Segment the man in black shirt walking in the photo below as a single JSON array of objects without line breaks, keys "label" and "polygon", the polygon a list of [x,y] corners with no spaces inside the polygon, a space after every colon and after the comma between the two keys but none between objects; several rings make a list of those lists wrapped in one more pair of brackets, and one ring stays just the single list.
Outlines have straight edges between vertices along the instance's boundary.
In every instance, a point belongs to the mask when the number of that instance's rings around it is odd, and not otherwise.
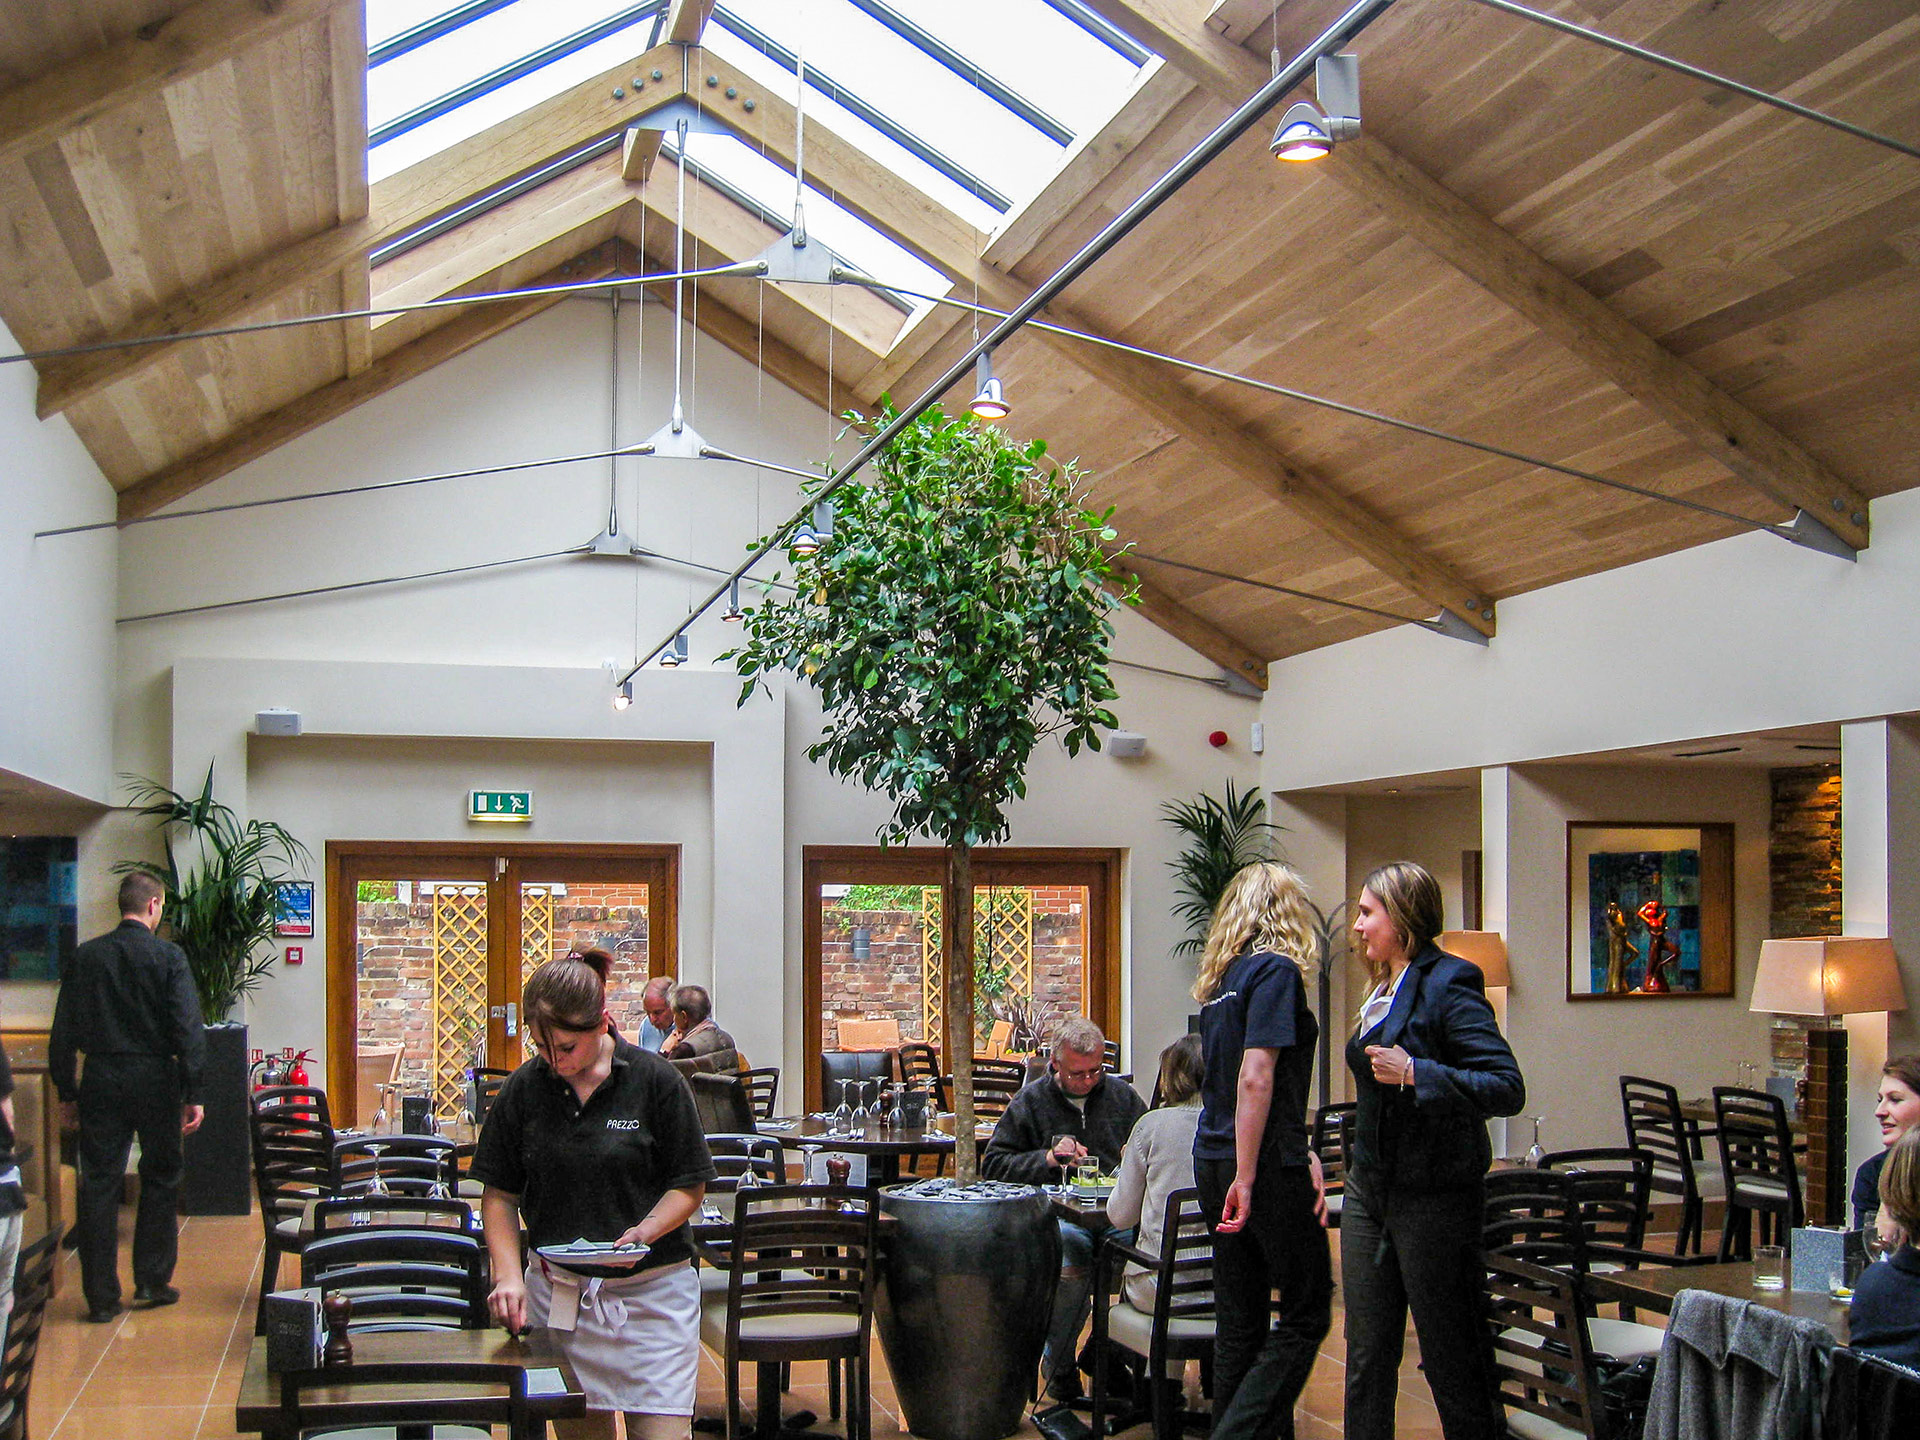
[{"label": "man in black shirt walking", "polygon": [[[119,1314],[121,1289],[117,1271],[117,1204],[132,1138],[140,1138],[140,1192],[133,1244],[136,1307],[172,1305],[180,1294],[169,1284],[177,1259],[176,1198],[183,1167],[182,1137],[198,1128],[204,1116],[198,1097],[205,1052],[204,1025],[184,952],[153,934],[164,907],[164,892],[156,879],[136,872],[121,881],[118,899],[123,918],[118,928],[79,947],[59,989],[50,1042],[50,1061],[64,1128],[79,1130],[77,1227],[88,1321],[105,1324]],[[76,1085],[76,1051],[86,1053],[84,1076]]]}]

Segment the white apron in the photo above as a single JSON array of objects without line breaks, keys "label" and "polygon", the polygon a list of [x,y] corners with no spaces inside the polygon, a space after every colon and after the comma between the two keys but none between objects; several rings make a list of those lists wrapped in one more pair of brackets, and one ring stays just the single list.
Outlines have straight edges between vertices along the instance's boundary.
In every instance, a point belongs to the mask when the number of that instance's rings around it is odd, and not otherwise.
[{"label": "white apron", "polygon": [[[628,1277],[588,1277],[549,1266],[535,1255],[525,1273],[529,1324],[544,1327],[577,1373],[589,1409],[690,1417],[694,1409],[699,1353],[700,1292],[697,1277],[690,1263],[663,1266]],[[555,1290],[577,1290],[576,1320],[571,1330],[550,1327],[550,1317],[569,1308],[567,1295],[555,1307]]]}]

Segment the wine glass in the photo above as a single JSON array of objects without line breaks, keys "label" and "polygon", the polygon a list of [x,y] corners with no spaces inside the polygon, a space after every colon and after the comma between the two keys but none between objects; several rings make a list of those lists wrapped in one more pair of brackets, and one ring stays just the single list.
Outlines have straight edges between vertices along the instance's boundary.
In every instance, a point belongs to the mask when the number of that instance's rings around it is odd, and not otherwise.
[{"label": "wine glass", "polygon": [[833,1115],[829,1135],[844,1136],[850,1133],[853,1111],[848,1102],[848,1088],[854,1082],[842,1079],[839,1083],[840,1091],[840,1103]]},{"label": "wine glass", "polygon": [[855,1094],[855,1105],[850,1116],[850,1133],[856,1136],[866,1135],[870,1114],[866,1101],[869,1082],[856,1079],[853,1083]]},{"label": "wine glass", "polygon": [[386,1198],[391,1192],[381,1172],[380,1166],[381,1158],[389,1147],[386,1143],[370,1142],[366,1144],[365,1148],[372,1159],[372,1173],[364,1193],[370,1198]]},{"label": "wine glass", "polygon": [[1540,1129],[1544,1116],[1535,1115],[1529,1117],[1533,1125],[1532,1143],[1526,1153],[1524,1162],[1527,1167],[1536,1169],[1543,1168],[1545,1153],[1541,1143]]},{"label": "wine glass", "polygon": [[[804,1183],[810,1185],[824,1183],[816,1161],[823,1147],[817,1144],[804,1144],[800,1147],[803,1153],[803,1173]],[[810,1199],[807,1204],[812,1205],[818,1203]]]},{"label": "wine glass", "polygon": [[1059,1188],[1064,1195],[1068,1185],[1068,1173],[1074,1162],[1061,1159],[1059,1153],[1060,1146],[1076,1137],[1068,1133],[1062,1133],[1052,1137],[1050,1153],[1060,1177]]}]

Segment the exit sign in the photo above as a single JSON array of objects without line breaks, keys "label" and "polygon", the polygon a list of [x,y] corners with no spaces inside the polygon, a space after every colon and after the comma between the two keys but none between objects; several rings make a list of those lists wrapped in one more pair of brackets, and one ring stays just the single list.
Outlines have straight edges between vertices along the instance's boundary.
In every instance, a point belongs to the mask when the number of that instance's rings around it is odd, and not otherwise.
[{"label": "exit sign", "polygon": [[495,822],[530,822],[533,816],[531,791],[471,790],[469,796],[468,818],[472,821]]}]

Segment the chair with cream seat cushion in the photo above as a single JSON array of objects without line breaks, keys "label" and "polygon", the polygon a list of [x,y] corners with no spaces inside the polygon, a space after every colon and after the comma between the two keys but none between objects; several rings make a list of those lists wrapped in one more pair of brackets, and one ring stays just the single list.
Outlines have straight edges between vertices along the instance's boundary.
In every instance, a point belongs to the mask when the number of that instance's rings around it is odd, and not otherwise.
[{"label": "chair with cream seat cushion", "polygon": [[1679,1198],[1682,1209],[1680,1228],[1676,1238],[1675,1254],[1703,1252],[1704,1201],[1724,1197],[1724,1181],[1718,1166],[1703,1163],[1701,1143],[1707,1132],[1684,1116],[1675,1087],[1646,1077],[1622,1075],[1619,1080],[1628,1146],[1649,1156],[1652,1167],[1650,1185],[1652,1193]]},{"label": "chair with cream seat cushion", "polygon": [[1487,1311],[1492,1337],[1496,1391],[1510,1434],[1525,1440],[1603,1440],[1605,1432],[1598,1378],[1575,1274],[1509,1255],[1489,1253],[1485,1258]]},{"label": "chair with cream seat cushion", "polygon": [[1715,1087],[1713,1093],[1726,1194],[1727,1213],[1719,1253],[1720,1260],[1750,1257],[1752,1217],[1761,1216],[1761,1242],[1785,1245],[1788,1231],[1805,1223],[1799,1176],[1783,1101],[1773,1093],[1730,1087]]},{"label": "chair with cream seat cushion", "polygon": [[[735,1440],[741,1435],[739,1366],[819,1359],[848,1363],[847,1440],[870,1440],[870,1342],[875,1272],[875,1211],[869,1191],[844,1186],[773,1186],[736,1191],[726,1290],[702,1293],[701,1340],[719,1358],[726,1377],[728,1436]],[[807,1199],[821,1204],[805,1209]]]},{"label": "chair with cream seat cushion", "polygon": [[[1169,1367],[1193,1358],[1210,1359],[1214,1349],[1215,1317],[1212,1284],[1212,1242],[1195,1188],[1188,1187],[1168,1194],[1163,1218],[1161,1255],[1155,1256],[1109,1235],[1098,1250],[1094,1287],[1094,1327],[1092,1348],[1095,1360],[1091,1423],[1096,1436],[1106,1433],[1110,1341],[1143,1358],[1151,1390],[1155,1440],[1178,1440],[1182,1419],[1172,1407],[1176,1387],[1165,1380]],[[1121,1280],[1127,1261],[1152,1271],[1154,1298],[1152,1310],[1137,1309],[1123,1290]]]}]

